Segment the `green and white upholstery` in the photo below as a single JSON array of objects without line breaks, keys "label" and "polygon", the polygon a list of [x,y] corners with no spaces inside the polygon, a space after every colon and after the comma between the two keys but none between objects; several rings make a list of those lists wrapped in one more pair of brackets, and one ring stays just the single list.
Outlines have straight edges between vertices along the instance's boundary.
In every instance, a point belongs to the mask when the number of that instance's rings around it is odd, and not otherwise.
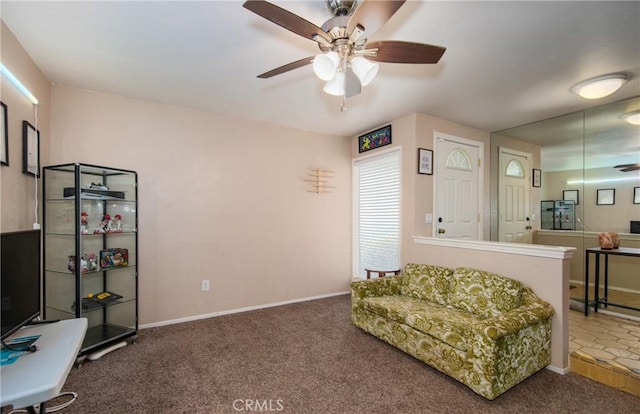
[{"label": "green and white upholstery", "polygon": [[352,320],[355,325],[461,382],[483,397],[492,400],[550,363],[551,323],[553,308],[535,295],[531,289],[514,280],[493,273],[467,268],[452,269],[422,264],[407,264],[402,275],[351,282]]}]

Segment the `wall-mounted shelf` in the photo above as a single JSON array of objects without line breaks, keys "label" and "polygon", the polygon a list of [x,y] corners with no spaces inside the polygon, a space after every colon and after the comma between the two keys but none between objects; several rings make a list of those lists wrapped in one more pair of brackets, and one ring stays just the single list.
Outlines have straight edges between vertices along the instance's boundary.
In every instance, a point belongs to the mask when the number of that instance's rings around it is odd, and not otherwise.
[{"label": "wall-mounted shelf", "polygon": [[331,189],[337,188],[335,186],[329,185],[330,179],[334,178],[335,171],[318,168],[314,169],[310,169],[310,171],[308,174],[308,178],[303,179],[303,181],[308,182],[310,187],[307,191],[318,194],[325,193],[332,193]]}]

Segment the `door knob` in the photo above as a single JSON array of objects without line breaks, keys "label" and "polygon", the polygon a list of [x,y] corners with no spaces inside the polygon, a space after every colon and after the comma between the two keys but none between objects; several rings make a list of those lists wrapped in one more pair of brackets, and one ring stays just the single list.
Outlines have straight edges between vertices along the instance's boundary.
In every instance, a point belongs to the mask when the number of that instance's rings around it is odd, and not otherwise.
[{"label": "door knob", "polygon": [[532,229],[532,226],[529,225],[525,227],[525,229],[530,230]]},{"label": "door knob", "polygon": [[445,229],[441,228],[439,228],[438,231],[439,234],[443,234],[445,233]]}]

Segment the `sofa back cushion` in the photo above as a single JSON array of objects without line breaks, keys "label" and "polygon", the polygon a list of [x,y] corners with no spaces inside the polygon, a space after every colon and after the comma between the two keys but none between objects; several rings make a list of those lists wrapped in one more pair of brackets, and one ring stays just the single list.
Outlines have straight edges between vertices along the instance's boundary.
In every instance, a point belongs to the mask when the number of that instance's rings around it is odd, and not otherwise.
[{"label": "sofa back cushion", "polygon": [[486,318],[498,316],[503,313],[510,311],[520,306],[521,300],[522,283],[490,272],[469,268],[459,268],[455,271],[451,281],[449,299],[449,305],[456,307]]},{"label": "sofa back cushion", "polygon": [[404,273],[404,281],[401,292],[404,295],[419,299],[426,300],[447,306],[450,282],[453,274],[453,269],[438,266],[422,264],[409,263],[405,266]]}]

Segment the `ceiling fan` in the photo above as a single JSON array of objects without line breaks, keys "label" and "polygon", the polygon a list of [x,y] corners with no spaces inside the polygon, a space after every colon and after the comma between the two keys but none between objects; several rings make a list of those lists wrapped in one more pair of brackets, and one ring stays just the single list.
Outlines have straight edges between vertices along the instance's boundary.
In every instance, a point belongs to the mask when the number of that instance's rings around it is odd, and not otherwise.
[{"label": "ceiling fan", "polygon": [[379,62],[419,64],[433,64],[438,62],[446,49],[442,47],[426,44],[402,41],[380,41],[368,42],[364,36],[370,36],[379,30],[395,13],[404,4],[406,0],[392,0],[388,1],[376,0],[327,0],[327,5],[333,16],[320,27],[289,11],[263,0],[249,0],[244,3],[243,7],[292,32],[317,43],[321,53],[315,56],[306,57],[261,74],[257,78],[269,78],[311,64],[317,76],[327,82],[323,90],[330,94],[343,97],[341,110],[346,110],[346,98],[359,94],[362,86],[369,84],[377,74],[378,64],[370,61]]},{"label": "ceiling fan", "polygon": [[622,172],[628,172],[640,170],[640,163],[633,163],[631,164],[623,164],[614,166],[614,168],[618,169]]}]

